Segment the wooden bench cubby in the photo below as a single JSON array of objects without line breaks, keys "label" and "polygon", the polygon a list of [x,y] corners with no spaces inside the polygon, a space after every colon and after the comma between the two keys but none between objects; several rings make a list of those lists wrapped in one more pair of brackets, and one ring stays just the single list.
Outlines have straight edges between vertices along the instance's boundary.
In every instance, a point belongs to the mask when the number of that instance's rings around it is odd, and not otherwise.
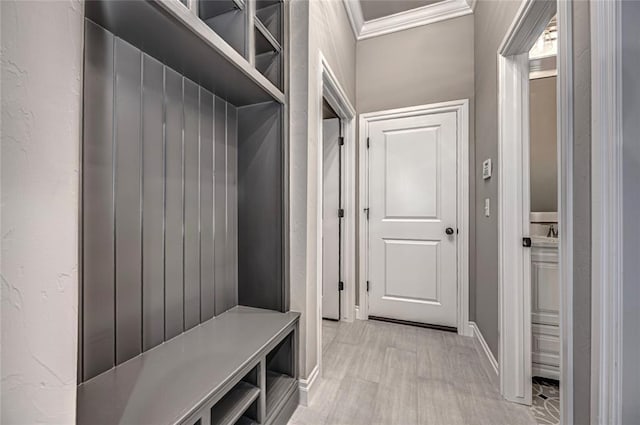
[{"label": "wooden bench cubby", "polygon": [[78,424],[155,424],[188,425],[279,424],[291,415],[298,403],[297,364],[295,353],[298,342],[298,313],[282,313],[269,310],[238,306],[120,365],[81,384],[78,388]]}]

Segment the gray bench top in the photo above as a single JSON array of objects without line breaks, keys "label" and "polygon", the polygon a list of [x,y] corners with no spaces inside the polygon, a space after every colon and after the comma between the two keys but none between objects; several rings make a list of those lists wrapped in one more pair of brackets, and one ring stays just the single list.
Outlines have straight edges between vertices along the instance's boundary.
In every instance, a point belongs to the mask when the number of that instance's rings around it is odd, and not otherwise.
[{"label": "gray bench top", "polygon": [[78,424],[137,424],[175,424],[186,418],[201,403],[216,393],[273,341],[299,318],[299,313],[290,312],[285,313],[242,306],[238,306],[82,384],[78,388]]}]

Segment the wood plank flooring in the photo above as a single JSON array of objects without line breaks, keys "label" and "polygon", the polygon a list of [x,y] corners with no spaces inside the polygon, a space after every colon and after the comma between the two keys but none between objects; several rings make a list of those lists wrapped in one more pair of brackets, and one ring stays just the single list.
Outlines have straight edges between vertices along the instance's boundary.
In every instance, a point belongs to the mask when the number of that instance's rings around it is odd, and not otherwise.
[{"label": "wood plank flooring", "polygon": [[403,325],[372,321],[339,322],[323,321],[323,377],[314,384],[318,386],[309,407],[299,406],[290,421],[289,425],[455,425],[459,424],[488,425],[527,425],[536,423],[528,408],[504,401],[500,396],[498,379],[475,340],[452,333]]}]

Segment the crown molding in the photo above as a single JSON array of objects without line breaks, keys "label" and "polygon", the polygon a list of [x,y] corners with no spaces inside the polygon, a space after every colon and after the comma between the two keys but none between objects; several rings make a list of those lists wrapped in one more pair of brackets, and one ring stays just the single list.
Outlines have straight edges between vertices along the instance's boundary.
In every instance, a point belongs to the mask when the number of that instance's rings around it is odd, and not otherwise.
[{"label": "crown molding", "polygon": [[475,0],[447,0],[387,16],[367,21],[364,21],[360,0],[343,0],[344,5],[353,31],[357,40],[361,40],[412,28],[462,16],[473,13],[473,7],[475,4]]},{"label": "crown molding", "polygon": [[364,24],[364,20],[363,13],[361,7],[360,0],[342,0],[351,25],[352,30],[356,39],[359,39],[360,33]]}]

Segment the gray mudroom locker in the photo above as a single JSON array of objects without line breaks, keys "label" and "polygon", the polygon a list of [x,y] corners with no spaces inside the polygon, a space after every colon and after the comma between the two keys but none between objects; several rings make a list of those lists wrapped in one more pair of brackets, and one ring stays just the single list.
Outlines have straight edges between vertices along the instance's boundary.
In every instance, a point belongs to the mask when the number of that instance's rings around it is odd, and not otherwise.
[{"label": "gray mudroom locker", "polygon": [[110,1],[86,1],[85,11],[82,176],[81,277],[79,346],[78,423],[226,424],[247,423],[272,424],[285,422],[297,404],[297,345],[298,313],[289,312],[286,254],[287,157],[286,118],[286,44],[288,4],[277,0],[204,0]]}]

